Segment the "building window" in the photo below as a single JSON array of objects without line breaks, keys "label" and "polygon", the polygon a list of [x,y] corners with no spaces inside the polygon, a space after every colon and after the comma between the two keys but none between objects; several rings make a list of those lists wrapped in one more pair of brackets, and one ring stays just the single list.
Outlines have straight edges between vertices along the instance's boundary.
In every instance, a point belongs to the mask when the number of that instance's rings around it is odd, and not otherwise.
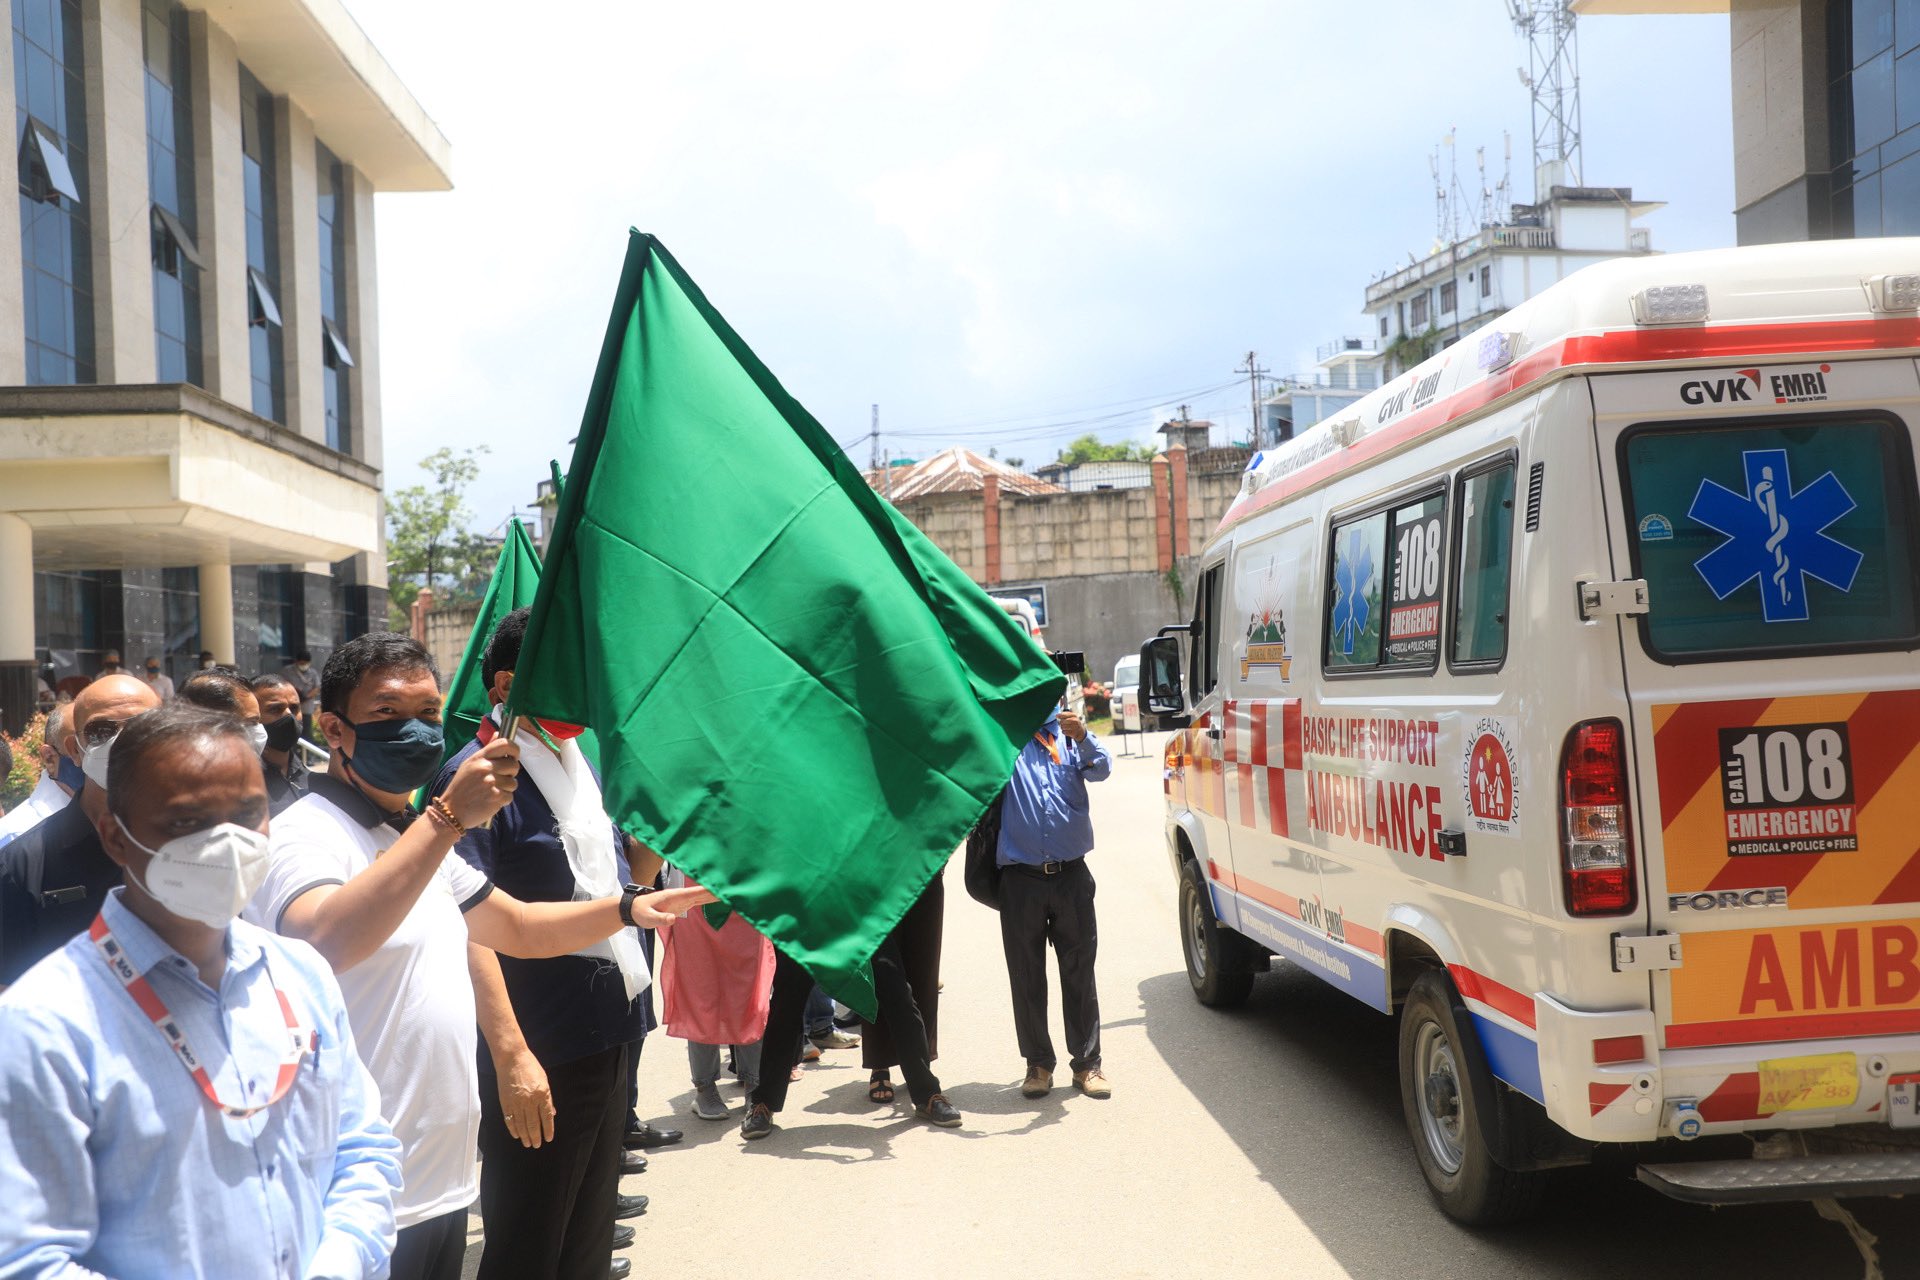
[{"label": "building window", "polygon": [[65,692],[74,692],[98,672],[98,656],[108,645],[105,612],[119,590],[119,573],[110,571],[36,571],[35,645],[45,663],[52,667],[51,682]]},{"label": "building window", "polygon": [[19,173],[26,375],[28,384],[83,384],[96,379],[87,178],[87,125],[81,13],[77,0],[12,0],[12,27]]},{"label": "building window", "polygon": [[346,187],[344,166],[323,146],[316,146],[322,337],[322,373],[325,403],[326,441],[329,447],[341,452],[351,452],[352,432],[348,379],[354,362],[346,329],[345,293],[347,285],[346,238]]},{"label": "building window", "polygon": [[1491,265],[1487,264],[1482,267],[1479,274],[1480,295],[1483,299],[1490,297],[1492,280]]},{"label": "building window", "polygon": [[203,384],[199,289],[202,261],[197,244],[194,199],[193,146],[189,108],[189,46],[186,10],[175,0],[144,0],[143,9],[148,169],[150,190],[157,381]]},{"label": "building window", "polygon": [[258,643],[259,659],[263,670],[273,670],[291,661],[294,653],[304,648],[304,595],[301,569],[294,566],[261,566],[258,571]]},{"label": "building window", "polygon": [[1451,314],[1457,310],[1457,286],[1456,282],[1448,281],[1439,286],[1439,310],[1441,314]]},{"label": "building window", "polygon": [[197,567],[163,568],[161,582],[165,616],[164,667],[170,678],[183,679],[197,668],[197,655],[201,649],[199,579]]},{"label": "building window", "polygon": [[1379,336],[1385,338],[1389,332],[1389,319],[1383,314],[1379,320]]},{"label": "building window", "polygon": [[1828,110],[1832,158],[1832,235],[1864,237],[1920,234],[1920,5],[1907,0],[1835,0],[1827,6],[1829,75]]},{"label": "building window", "polygon": [[278,214],[273,143],[274,109],[272,98],[245,67],[240,68],[244,190],[246,221],[248,311],[251,349],[252,411],[259,416],[285,423],[283,335],[277,297],[279,293]]},{"label": "building window", "polygon": [[1416,330],[1428,326],[1431,295],[1428,291],[1423,291],[1412,298],[1411,303],[1411,324]]}]

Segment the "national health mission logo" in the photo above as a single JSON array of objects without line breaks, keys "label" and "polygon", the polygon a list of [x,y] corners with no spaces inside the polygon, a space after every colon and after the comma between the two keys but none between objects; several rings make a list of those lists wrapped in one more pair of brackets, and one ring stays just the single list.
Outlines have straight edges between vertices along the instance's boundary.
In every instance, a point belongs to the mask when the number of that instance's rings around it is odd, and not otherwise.
[{"label": "national health mission logo", "polygon": [[1843,593],[1849,592],[1864,558],[1863,553],[1825,534],[1826,529],[1855,509],[1856,504],[1832,470],[1797,491],[1793,486],[1786,449],[1744,450],[1745,494],[1708,479],[1703,479],[1687,515],[1728,539],[1695,563],[1695,568],[1717,599],[1723,600],[1758,579],[1764,621],[1769,624],[1809,619],[1806,578],[1817,579]]}]

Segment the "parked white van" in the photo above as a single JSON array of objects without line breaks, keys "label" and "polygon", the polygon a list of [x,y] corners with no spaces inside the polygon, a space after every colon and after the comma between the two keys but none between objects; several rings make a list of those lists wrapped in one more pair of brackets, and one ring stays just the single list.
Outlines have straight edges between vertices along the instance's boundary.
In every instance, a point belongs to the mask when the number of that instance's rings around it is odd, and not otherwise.
[{"label": "parked white van", "polygon": [[1252,459],[1239,497],[1202,553],[1184,665],[1169,634],[1142,649],[1151,708],[1194,717],[1166,748],[1167,838],[1180,883],[1181,931],[1194,992],[1204,1004],[1237,1003],[1275,955],[1399,1018],[1403,1107],[1420,1167],[1443,1209],[1468,1223],[1514,1219],[1538,1204],[1549,1168],[1587,1161],[1597,1145],[1746,1132],[1775,1160],[1688,1161],[1670,1150],[1640,1176],[1669,1194],[1710,1203],[1920,1191],[1920,508],[1914,463],[1920,404],[1920,238],[1799,244],[1631,259],[1586,268],[1299,437]]}]

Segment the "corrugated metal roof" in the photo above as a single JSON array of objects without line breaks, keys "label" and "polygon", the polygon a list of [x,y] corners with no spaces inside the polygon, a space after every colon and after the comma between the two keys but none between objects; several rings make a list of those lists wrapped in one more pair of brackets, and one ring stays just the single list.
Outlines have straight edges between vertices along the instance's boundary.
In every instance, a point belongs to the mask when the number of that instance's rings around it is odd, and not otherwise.
[{"label": "corrugated metal roof", "polygon": [[1001,492],[1031,496],[1062,493],[1061,487],[995,460],[984,457],[964,448],[954,447],[915,464],[893,467],[890,479],[885,469],[866,471],[865,477],[870,486],[896,503],[917,498],[944,494],[982,492],[987,474],[998,475]]}]

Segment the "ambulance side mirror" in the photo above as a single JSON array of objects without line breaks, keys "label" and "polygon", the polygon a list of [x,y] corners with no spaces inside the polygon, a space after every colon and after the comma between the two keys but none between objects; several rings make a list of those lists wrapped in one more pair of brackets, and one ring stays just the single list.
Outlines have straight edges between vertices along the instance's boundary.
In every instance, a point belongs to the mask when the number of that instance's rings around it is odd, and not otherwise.
[{"label": "ambulance side mirror", "polygon": [[1185,706],[1181,672],[1181,656],[1178,639],[1170,635],[1162,635],[1148,641],[1140,650],[1139,702],[1151,715],[1172,717],[1184,714]]}]

